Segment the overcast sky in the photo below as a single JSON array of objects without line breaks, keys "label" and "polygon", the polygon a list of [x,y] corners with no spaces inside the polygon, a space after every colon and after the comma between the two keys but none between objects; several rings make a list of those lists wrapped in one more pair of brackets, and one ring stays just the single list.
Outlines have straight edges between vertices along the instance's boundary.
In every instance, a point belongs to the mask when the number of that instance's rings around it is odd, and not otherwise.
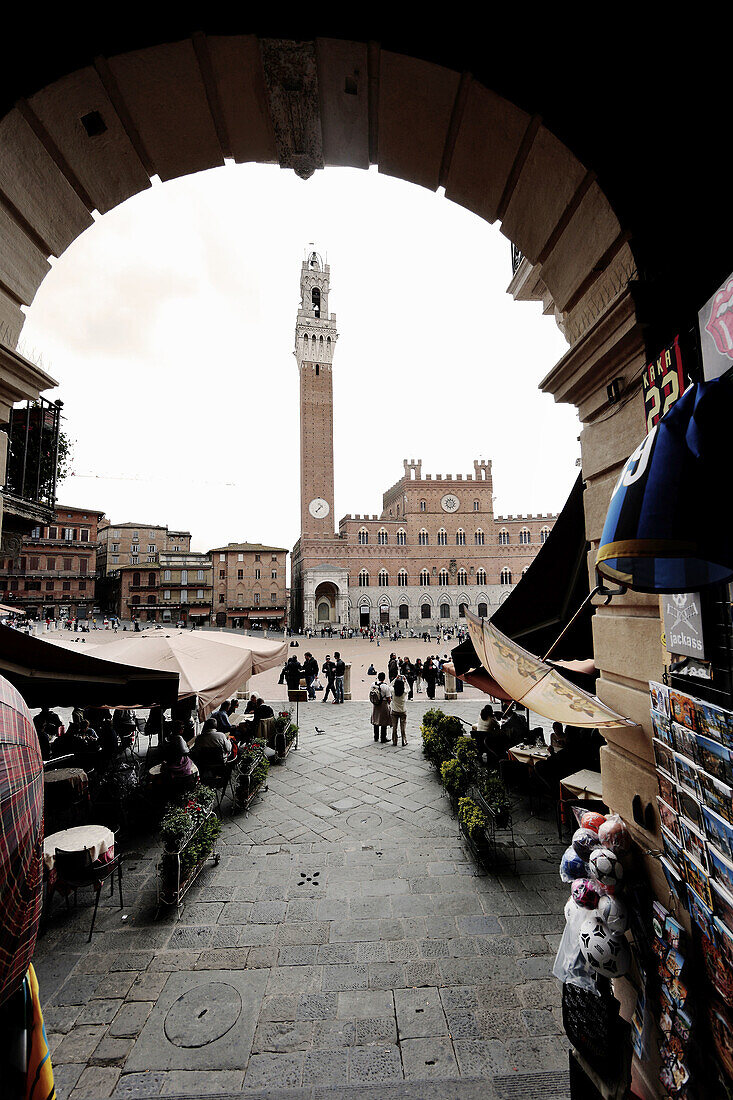
[{"label": "overcast sky", "polygon": [[575,479],[579,426],[574,410],[539,392],[536,385],[567,348],[552,318],[542,316],[539,304],[514,303],[505,291],[511,275],[509,244],[499,231],[440,195],[371,171],[328,169],[305,182],[273,165],[228,166],[151,188],[98,220],[54,263],[29,312],[20,347],[61,382],[58,388],[74,450],[72,475],[61,486],[59,501],[104,510],[113,522],[135,521],[192,530],[194,549],[204,550],[231,541],[261,541],[291,548],[299,533],[299,443],[298,380],[293,350],[301,261],[310,240],[328,257],[332,282],[330,305],[340,333],[334,364],[335,514],[380,512],[382,493],[401,476],[403,457],[422,458],[424,473],[470,473],[474,457],[492,459],[496,513],[559,511]]}]

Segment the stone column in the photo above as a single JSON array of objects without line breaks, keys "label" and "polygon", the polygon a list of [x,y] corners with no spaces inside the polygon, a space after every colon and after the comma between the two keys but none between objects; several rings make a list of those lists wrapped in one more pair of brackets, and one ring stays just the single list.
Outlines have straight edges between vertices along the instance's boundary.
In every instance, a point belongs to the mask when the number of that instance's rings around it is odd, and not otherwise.
[{"label": "stone column", "polygon": [[350,662],[345,662],[344,685],[344,701],[351,701],[352,697],[351,692],[351,669],[352,667]]},{"label": "stone column", "polygon": [[446,701],[456,700],[457,698],[456,684],[455,677],[444,670],[444,678],[445,682],[444,687],[444,696]]}]

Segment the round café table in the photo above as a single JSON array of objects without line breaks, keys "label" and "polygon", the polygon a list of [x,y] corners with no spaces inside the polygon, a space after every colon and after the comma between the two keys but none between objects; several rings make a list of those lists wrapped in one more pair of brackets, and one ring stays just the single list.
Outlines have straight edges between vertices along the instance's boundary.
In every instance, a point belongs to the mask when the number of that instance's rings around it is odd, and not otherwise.
[{"label": "round caf\u00e9 table", "polygon": [[51,770],[44,772],[44,789],[47,794],[51,794],[54,798],[63,796],[62,787],[68,786],[72,802],[82,798],[88,793],[88,777],[86,771],[77,767],[68,767]]},{"label": "round caf\u00e9 table", "polygon": [[114,833],[107,827],[100,825],[83,825],[54,833],[44,839],[44,865],[49,872],[54,868],[56,848],[66,852],[82,852],[86,849],[90,850],[92,863],[109,853],[107,858],[112,858],[114,854]]}]

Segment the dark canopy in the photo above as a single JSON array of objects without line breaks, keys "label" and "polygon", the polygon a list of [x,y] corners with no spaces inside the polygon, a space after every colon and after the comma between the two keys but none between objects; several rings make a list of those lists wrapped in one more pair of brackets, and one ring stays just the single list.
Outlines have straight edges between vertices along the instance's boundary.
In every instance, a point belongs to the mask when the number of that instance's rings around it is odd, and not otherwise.
[{"label": "dark canopy", "polygon": [[[492,623],[501,631],[533,653],[543,657],[555,640],[589,594],[589,582],[582,479],[580,474],[550,534],[526,573],[491,618]],[[552,653],[553,659],[586,659],[594,654],[591,625],[592,609],[589,605]]]},{"label": "dark canopy", "polygon": [[45,704],[58,706],[89,705],[128,706],[147,706],[158,703],[169,705],[177,699],[179,676],[175,673],[161,672],[94,657],[84,652],[83,644],[79,643],[79,649],[70,650],[28,635],[8,627],[0,626],[0,673],[16,687],[28,706],[35,708]]}]

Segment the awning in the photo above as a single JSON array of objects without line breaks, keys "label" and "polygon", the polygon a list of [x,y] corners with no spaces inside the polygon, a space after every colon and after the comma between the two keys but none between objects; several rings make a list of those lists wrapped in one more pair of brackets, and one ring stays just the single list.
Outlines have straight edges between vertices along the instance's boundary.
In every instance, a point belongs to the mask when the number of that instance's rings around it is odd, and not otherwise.
[{"label": "awning", "polygon": [[0,614],[12,614],[25,617],[27,612],[22,608],[16,607],[0,604]]},{"label": "awning", "polygon": [[[532,652],[542,654],[547,651],[589,594],[589,583],[582,476],[580,474],[553,528],[526,573],[491,617],[491,621],[500,631]],[[563,657],[584,659],[594,652],[591,626],[592,608],[588,608],[564,637],[560,647],[552,653],[553,659]]]},{"label": "awning", "polygon": [[28,706],[35,708],[46,704],[56,706],[94,705],[119,706],[148,706],[159,703],[168,706],[177,699],[179,678],[176,672],[163,672],[94,656],[85,651],[85,645],[80,642],[72,648],[53,644],[4,626],[0,625],[0,671],[18,691]]}]

